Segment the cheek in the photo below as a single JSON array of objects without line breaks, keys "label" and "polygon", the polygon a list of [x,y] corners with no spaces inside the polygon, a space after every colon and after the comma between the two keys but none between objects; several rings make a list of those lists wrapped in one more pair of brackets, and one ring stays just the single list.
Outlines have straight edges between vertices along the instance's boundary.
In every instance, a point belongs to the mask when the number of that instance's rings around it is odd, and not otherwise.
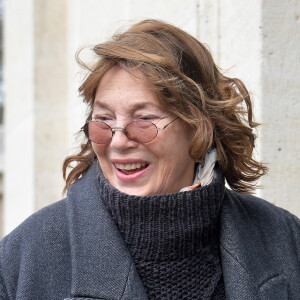
[{"label": "cheek", "polygon": [[101,145],[93,143],[92,142],[92,147],[98,158],[99,157],[104,157],[105,155],[105,151],[106,147],[105,145]]},{"label": "cheek", "polygon": [[108,181],[112,183],[113,181],[113,171],[109,162],[109,158],[106,154],[107,145],[92,144],[92,147],[97,156],[101,169],[104,175],[107,179]]},{"label": "cheek", "polygon": [[152,151],[155,155],[157,159],[158,165],[158,175],[161,181],[164,182],[169,182],[169,180],[172,176],[180,158],[181,157],[178,157],[180,151],[177,149],[181,147],[172,139],[167,138],[163,139],[162,139]]},{"label": "cheek", "polygon": [[180,130],[175,131],[175,133],[171,135],[161,136],[160,143],[161,147],[155,151],[160,154],[158,155],[161,169],[166,177],[168,179],[170,174],[175,174],[178,172],[183,172],[192,165],[194,165],[194,160],[190,157],[189,150],[192,139],[194,135],[193,131],[189,130]]},{"label": "cheek", "polygon": [[95,153],[96,154],[102,169],[104,169],[108,167],[108,162],[109,160],[106,154],[106,150],[107,146],[105,145],[101,145],[92,143],[92,147]]},{"label": "cheek", "polygon": [[162,138],[159,142],[160,147],[156,150],[156,154],[161,158],[163,158],[166,163],[172,162],[176,165],[179,161],[187,159],[189,156],[188,149],[189,151],[190,141],[189,137],[183,135],[177,134],[176,135],[172,135],[168,136]]}]

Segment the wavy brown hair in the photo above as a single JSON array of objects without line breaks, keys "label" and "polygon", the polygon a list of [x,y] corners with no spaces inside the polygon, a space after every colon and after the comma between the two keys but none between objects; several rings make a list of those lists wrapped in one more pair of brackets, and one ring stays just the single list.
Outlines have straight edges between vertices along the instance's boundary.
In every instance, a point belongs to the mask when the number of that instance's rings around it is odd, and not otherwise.
[{"label": "wavy brown hair", "polygon": [[[104,74],[113,66],[117,64],[135,76],[138,71],[146,82],[150,89],[154,91],[162,105],[166,110],[178,116],[196,131],[188,152],[195,161],[201,161],[210,147],[216,147],[218,155],[218,162],[230,187],[234,190],[241,193],[252,192],[256,186],[256,182],[268,169],[260,162],[256,161],[253,157],[256,136],[252,130],[260,124],[254,122],[250,96],[245,86],[239,79],[226,77],[220,71],[214,62],[210,53],[204,45],[187,33],[172,25],[156,20],[144,20],[132,26],[125,32],[115,35],[107,42],[96,45],[93,50],[99,60],[89,69],[89,73],[79,90],[88,106],[89,111],[87,121],[91,118],[95,95],[99,82]],[[91,143],[86,138],[82,141],[81,150],[78,154],[67,157],[63,165],[63,176],[66,181],[65,192],[71,184],[82,176],[96,159]],[[77,57],[79,62],[85,67],[87,66]],[[67,168],[71,166],[71,171],[67,174]]]}]

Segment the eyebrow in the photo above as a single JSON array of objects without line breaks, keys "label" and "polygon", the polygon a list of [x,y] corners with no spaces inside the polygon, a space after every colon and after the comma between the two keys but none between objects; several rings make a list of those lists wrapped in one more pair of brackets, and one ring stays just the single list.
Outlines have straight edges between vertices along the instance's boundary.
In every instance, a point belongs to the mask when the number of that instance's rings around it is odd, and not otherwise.
[{"label": "eyebrow", "polygon": [[[136,103],[133,105],[131,107],[132,110],[144,109],[148,107],[154,107],[161,110],[162,109],[158,106],[154,104],[150,104],[147,102],[144,102],[140,103]],[[109,109],[109,111],[111,107],[105,103],[101,103],[97,101],[95,101],[93,107],[96,108],[100,108]]]}]

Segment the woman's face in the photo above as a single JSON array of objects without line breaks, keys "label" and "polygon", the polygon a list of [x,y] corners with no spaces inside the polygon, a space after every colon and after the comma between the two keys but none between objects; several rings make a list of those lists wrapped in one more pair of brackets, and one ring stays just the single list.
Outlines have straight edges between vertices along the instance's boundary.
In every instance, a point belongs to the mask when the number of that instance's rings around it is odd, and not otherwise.
[{"label": "woman's face", "polygon": [[[172,193],[177,192],[182,188],[192,184],[195,164],[188,151],[193,135],[192,129],[181,120],[177,119],[163,130],[158,132],[157,138],[146,144],[137,143],[128,139],[123,130],[116,130],[111,142],[107,144],[91,144],[98,158],[102,170],[108,181],[117,189],[127,194],[143,196],[147,195]],[[170,114],[162,108],[155,94],[143,84],[142,80],[134,77],[118,66],[113,66],[102,78],[97,89],[93,111],[93,119],[99,119],[113,127],[124,127],[133,120],[148,120],[154,123],[160,128],[175,119],[176,116]],[[124,169],[131,168],[130,172]]]}]

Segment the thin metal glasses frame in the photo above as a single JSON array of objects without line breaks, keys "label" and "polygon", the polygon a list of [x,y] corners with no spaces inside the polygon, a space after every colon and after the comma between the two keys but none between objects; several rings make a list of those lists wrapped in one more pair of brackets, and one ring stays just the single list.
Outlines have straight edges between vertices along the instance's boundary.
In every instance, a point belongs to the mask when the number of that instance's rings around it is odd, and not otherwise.
[{"label": "thin metal glasses frame", "polygon": [[[86,122],[84,126],[81,129],[85,134],[88,139],[94,143],[99,144],[106,144],[110,142],[111,141],[116,130],[123,130],[128,139],[138,143],[142,143],[144,144],[148,143],[152,141],[157,137],[158,133],[158,131],[161,131],[165,129],[172,123],[180,117],[176,117],[175,119],[168,123],[163,127],[161,128],[157,127],[157,125],[149,121],[145,120],[134,120],[130,122],[124,127],[112,127],[106,123],[102,121],[94,119],[92,119]],[[144,142],[140,142],[137,140],[132,139],[129,137],[127,129],[126,128],[131,124],[136,122],[142,122],[149,123],[154,126],[155,126],[156,130],[156,134],[155,135],[151,140]],[[89,134],[89,129],[88,124],[91,122],[102,123],[106,125],[111,130],[112,134],[111,133],[111,138],[105,142],[102,143],[96,142],[90,139]]]}]

